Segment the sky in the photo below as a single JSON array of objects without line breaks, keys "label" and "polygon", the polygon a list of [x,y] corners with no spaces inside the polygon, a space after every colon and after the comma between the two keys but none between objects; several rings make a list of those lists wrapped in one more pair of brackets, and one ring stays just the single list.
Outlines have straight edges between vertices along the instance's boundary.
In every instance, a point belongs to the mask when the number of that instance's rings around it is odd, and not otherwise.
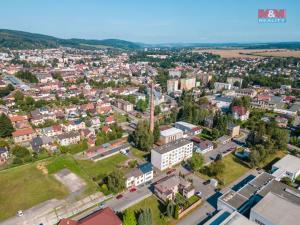
[{"label": "sky", "polygon": [[[62,38],[74,38],[99,39],[116,38],[135,42],[152,43],[219,43],[238,42],[242,43],[263,42],[300,41],[300,0],[295,0],[0,0],[0,29],[11,29],[51,35]],[[258,23],[257,15],[259,9],[286,9],[287,23]]]}]

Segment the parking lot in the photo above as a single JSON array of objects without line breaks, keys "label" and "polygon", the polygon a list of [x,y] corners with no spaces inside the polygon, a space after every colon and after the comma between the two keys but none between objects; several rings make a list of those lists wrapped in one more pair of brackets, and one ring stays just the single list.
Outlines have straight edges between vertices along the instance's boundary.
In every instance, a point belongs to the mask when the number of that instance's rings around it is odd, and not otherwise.
[{"label": "parking lot", "polygon": [[234,142],[230,141],[231,142],[227,142],[229,143],[219,145],[218,147],[213,150],[208,152],[204,154],[204,158],[205,164],[208,164],[212,162],[218,156],[216,155],[222,154],[220,155],[225,156],[229,154],[235,150],[235,148],[239,147],[241,145],[239,145]]}]

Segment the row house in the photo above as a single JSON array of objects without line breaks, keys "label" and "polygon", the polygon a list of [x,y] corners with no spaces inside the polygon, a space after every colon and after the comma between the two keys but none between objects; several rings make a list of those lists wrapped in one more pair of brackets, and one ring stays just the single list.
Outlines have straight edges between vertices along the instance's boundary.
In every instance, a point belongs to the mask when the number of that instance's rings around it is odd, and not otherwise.
[{"label": "row house", "polygon": [[74,120],[76,121],[71,121],[67,123],[69,124],[63,125],[63,127],[64,131],[68,132],[73,131],[78,131],[82,129],[86,129],[84,128],[86,127],[84,122],[79,120]]},{"label": "row house", "polygon": [[18,143],[29,142],[35,137],[36,137],[36,132],[31,128],[22,128],[24,129],[19,129],[13,132],[12,134],[14,141],[14,142],[18,144]]},{"label": "row house", "polygon": [[67,133],[63,133],[59,135],[56,137],[59,144],[63,146],[66,146],[71,144],[75,144],[79,142],[80,140],[80,136],[79,132],[73,131]]}]

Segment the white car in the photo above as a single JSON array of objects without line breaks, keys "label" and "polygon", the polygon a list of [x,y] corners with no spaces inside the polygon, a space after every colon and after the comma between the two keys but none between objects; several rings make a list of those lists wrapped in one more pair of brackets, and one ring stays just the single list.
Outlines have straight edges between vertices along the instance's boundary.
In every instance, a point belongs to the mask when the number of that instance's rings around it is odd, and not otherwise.
[{"label": "white car", "polygon": [[22,210],[20,210],[17,212],[17,216],[22,217],[24,214]]},{"label": "white car", "polygon": [[201,198],[202,196],[202,192],[199,191],[195,193],[196,195],[197,196]]}]

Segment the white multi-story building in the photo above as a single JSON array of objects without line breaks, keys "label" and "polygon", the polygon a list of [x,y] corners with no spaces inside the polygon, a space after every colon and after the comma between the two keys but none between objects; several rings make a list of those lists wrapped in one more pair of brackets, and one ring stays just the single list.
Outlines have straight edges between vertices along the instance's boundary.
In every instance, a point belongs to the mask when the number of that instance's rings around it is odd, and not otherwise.
[{"label": "white multi-story building", "polygon": [[144,164],[139,166],[139,168],[135,168],[125,175],[126,177],[126,188],[128,188],[134,186],[136,187],[145,183],[152,180],[153,178],[153,168],[151,164],[150,163],[146,163]]},{"label": "white multi-story building", "polygon": [[173,166],[187,159],[192,157],[193,151],[193,142],[190,141],[182,138],[164,145],[156,147],[151,150],[151,161],[152,165],[160,170],[164,170]]}]

